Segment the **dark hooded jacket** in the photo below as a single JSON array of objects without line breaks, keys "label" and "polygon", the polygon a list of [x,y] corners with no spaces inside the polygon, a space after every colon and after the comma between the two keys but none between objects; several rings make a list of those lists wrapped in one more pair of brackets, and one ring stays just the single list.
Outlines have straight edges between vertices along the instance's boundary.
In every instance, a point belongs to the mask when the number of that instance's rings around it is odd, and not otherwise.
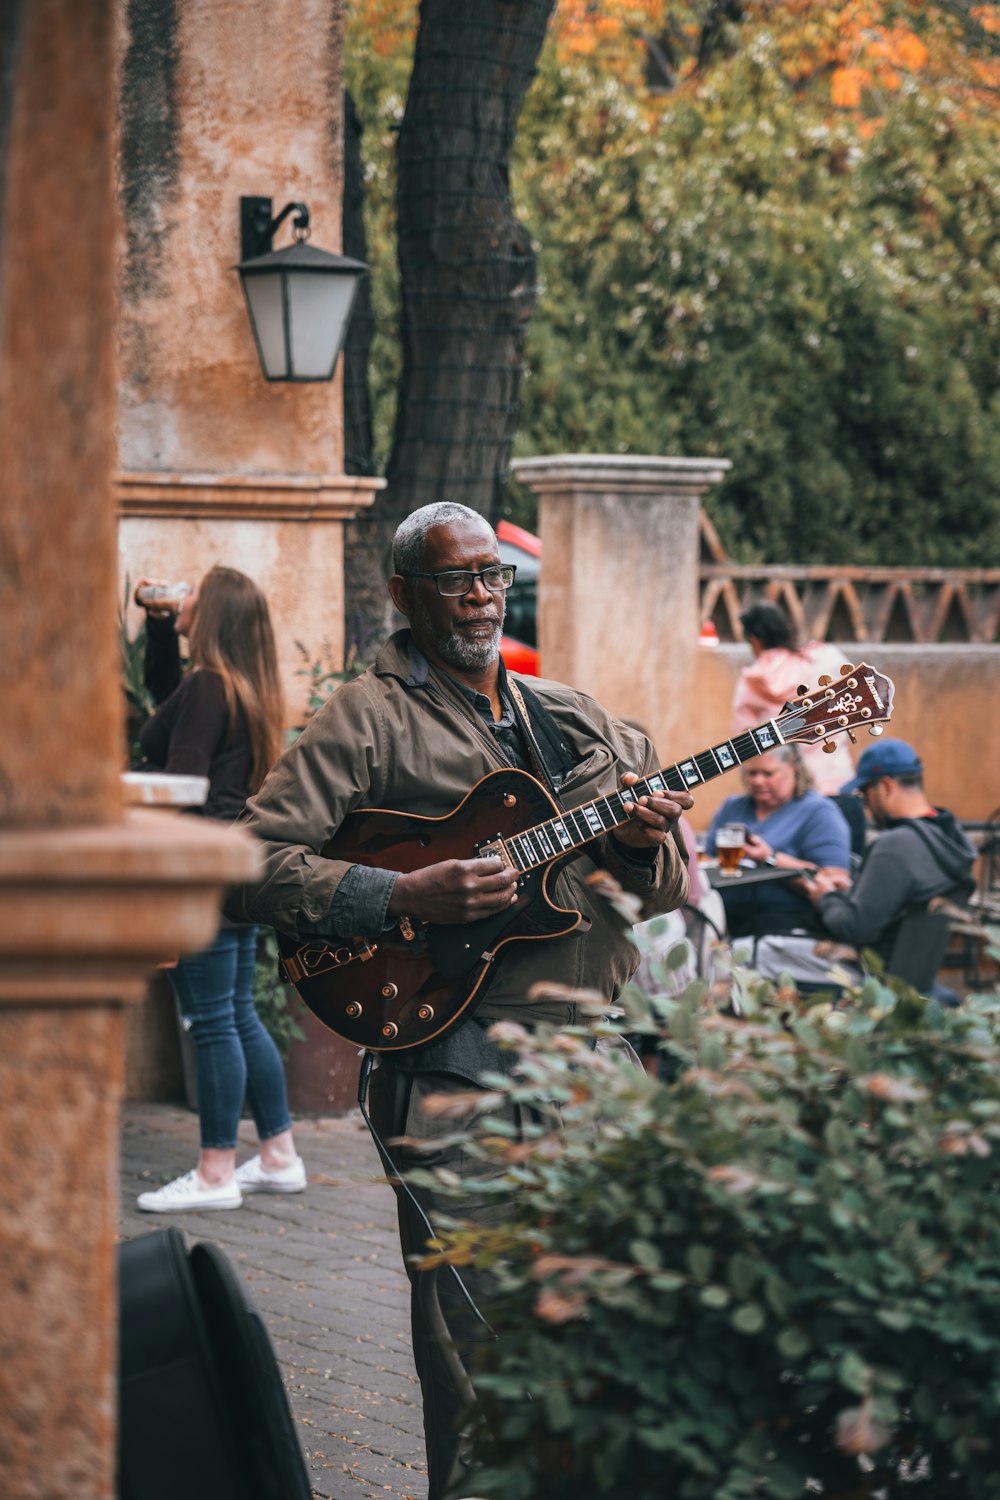
[{"label": "dark hooded jacket", "polygon": [[973,888],[971,872],[976,852],[950,811],[937,807],[934,816],[896,820],[888,824],[867,849],[857,877],[849,891],[827,893],[818,908],[825,928],[831,936],[858,949],[872,948],[888,962],[903,917],[939,896],[964,903]]}]

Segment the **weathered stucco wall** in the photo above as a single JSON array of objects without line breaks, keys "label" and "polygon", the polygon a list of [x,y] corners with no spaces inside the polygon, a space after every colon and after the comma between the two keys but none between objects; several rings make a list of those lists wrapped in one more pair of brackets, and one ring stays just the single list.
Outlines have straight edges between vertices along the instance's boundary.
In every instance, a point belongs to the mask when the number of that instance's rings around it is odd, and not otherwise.
[{"label": "weathered stucco wall", "polygon": [[[339,666],[344,654],[343,603],[343,528],[339,522],[319,522],[160,518],[123,520],[119,535],[122,595],[126,583],[144,575],[173,580],[197,581],[214,561],[237,568],[255,579],[268,598],[272,613],[285,692],[289,724],[302,722],[307,690],[306,679],[299,675],[308,662],[319,659]],[[132,604],[127,611],[127,629],[133,639],[140,626],[143,613]],[[305,657],[295,643],[305,646]]]},{"label": "weathered stucco wall", "polygon": [[[120,12],[121,107],[119,152],[122,205],[119,414],[120,596],[128,576],[198,579],[216,562],[240,568],[260,583],[272,608],[292,721],[302,716],[301,640],[314,660],[325,647],[338,665],[343,653],[342,520],[369,505],[378,481],[344,479],[341,381],[304,384],[268,383],[262,376],[238,278],[240,197],[271,196],[275,215],[291,200],[309,204],[315,244],[335,252],[341,245],[342,155],[342,8],[339,0],[127,0]],[[275,237],[275,249],[290,242],[289,219]],[[128,629],[134,635],[140,616],[132,611]]]},{"label": "weathered stucco wall", "polygon": [[[342,168],[341,7],[330,0],[129,0],[123,9],[120,166],[125,236],[121,307],[120,460],[123,469],[246,474],[338,473],[343,469],[340,381],[297,386],[263,381],[234,265],[239,259],[239,200],[242,194],[272,196],[276,213],[291,199],[308,202],[316,244],[335,251],[340,245]],[[274,247],[291,240],[287,220]]]},{"label": "weathered stucco wall", "polygon": [[[107,750],[120,739],[121,701],[116,685],[114,620],[106,605],[114,589],[114,516],[90,504],[94,491],[106,492],[112,449],[113,351],[109,341],[94,340],[95,320],[113,318],[112,218],[110,214],[112,100],[104,95],[110,79],[102,70],[111,20],[99,5],[89,3],[78,27],[61,30],[56,3],[5,6],[0,107],[0,276],[0,628],[0,691],[5,729],[0,755],[0,827],[108,820],[121,810],[121,794]],[[77,139],[72,171],[62,133],[70,120]]]},{"label": "weathered stucco wall", "polygon": [[[541,652],[546,673],[586,690],[623,717],[637,718],[651,731],[664,766],[680,762],[730,736],[733,697],[740,668],[752,659],[748,646],[705,647],[698,642],[698,496],[721,477],[725,461],[564,455],[516,462],[515,472],[539,494],[542,553],[539,622]],[[856,665],[863,660],[895,682],[894,711],[885,733],[913,741],[924,758],[929,795],[964,818],[981,819],[1000,806],[1000,779],[995,748],[1000,739],[1000,646],[855,644],[844,648],[842,663]],[[742,789],[736,771],[697,789],[691,820],[696,829],[706,828],[722,799]],[[858,733],[854,759],[873,740],[864,729]]]}]

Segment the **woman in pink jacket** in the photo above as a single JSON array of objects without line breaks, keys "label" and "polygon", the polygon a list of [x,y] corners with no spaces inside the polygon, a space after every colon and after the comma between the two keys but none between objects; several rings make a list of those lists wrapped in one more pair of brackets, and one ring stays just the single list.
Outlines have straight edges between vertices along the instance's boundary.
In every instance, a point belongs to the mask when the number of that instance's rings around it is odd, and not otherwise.
[{"label": "woman in pink jacket", "polygon": [[[740,732],[776,715],[789,699],[797,695],[800,684],[814,689],[821,674],[839,678],[844,657],[841,648],[815,640],[799,647],[791,621],[782,607],[768,600],[750,606],[739,618],[754,659],[740,673],[733,704],[733,732]],[[801,746],[815,789],[825,795],[836,794],[855,774],[846,736],[842,734],[832,741],[836,749],[831,753],[824,752],[822,744]]]}]

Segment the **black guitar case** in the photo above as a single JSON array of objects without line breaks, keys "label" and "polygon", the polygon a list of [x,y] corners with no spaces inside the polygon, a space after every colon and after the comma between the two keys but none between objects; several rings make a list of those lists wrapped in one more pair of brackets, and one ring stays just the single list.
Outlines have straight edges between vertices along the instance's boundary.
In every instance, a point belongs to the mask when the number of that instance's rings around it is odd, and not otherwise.
[{"label": "black guitar case", "polygon": [[281,1500],[309,1500],[311,1488],[276,1358],[263,1320],[247,1298],[225,1255],[212,1244],[199,1243],[188,1252],[181,1231],[170,1227],[121,1244],[118,1254],[120,1326],[119,1373],[119,1500]]}]

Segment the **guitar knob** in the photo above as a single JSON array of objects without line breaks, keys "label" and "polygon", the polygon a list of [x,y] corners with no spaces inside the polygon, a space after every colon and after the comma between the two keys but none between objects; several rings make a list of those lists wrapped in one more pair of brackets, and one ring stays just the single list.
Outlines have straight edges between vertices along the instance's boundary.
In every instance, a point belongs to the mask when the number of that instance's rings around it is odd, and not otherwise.
[{"label": "guitar knob", "polygon": [[418,1019],[424,1022],[428,1022],[434,1019],[434,1010],[432,1006],[425,1004],[419,1007],[417,1013]]},{"label": "guitar knob", "polygon": [[514,807],[517,803],[517,797],[512,793],[508,792],[502,799],[504,807]]},{"label": "guitar knob", "polygon": [[820,686],[826,686],[830,684],[832,680],[829,674],[824,674],[819,677],[818,682]]},{"label": "guitar knob", "polygon": [[389,982],[382,986],[381,991],[382,997],[390,1000],[395,998],[398,994],[398,987],[393,983]]},{"label": "guitar knob", "polygon": [[384,1038],[388,1040],[395,1039],[398,1034],[398,1027],[395,1023],[389,1022],[384,1025],[381,1029],[381,1033]]},{"label": "guitar knob", "polygon": [[881,736],[884,732],[884,727],[880,724],[869,725],[869,732],[871,736],[876,737]]},{"label": "guitar knob", "polygon": [[360,1003],[355,1001],[350,1003],[345,1007],[345,1012],[348,1017],[352,1019],[359,1019],[362,1015],[363,1009]]},{"label": "guitar knob", "polygon": [[841,665],[840,670],[842,676],[847,676],[855,671],[853,664],[848,663]]}]

